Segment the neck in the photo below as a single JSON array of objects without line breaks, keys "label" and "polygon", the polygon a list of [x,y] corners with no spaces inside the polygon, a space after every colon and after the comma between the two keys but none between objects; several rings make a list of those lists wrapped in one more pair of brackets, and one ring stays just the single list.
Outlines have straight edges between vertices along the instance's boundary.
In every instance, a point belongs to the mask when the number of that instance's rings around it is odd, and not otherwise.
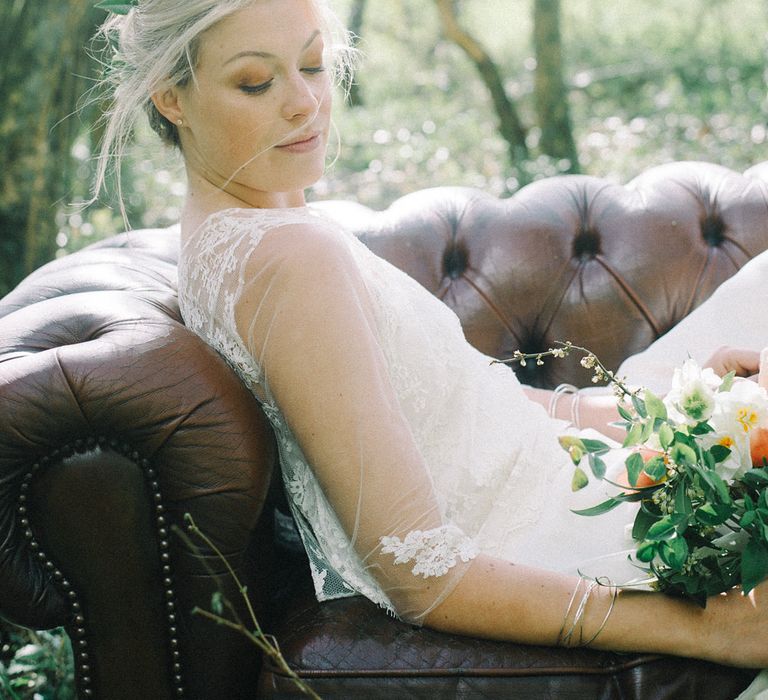
[{"label": "neck", "polygon": [[305,201],[303,190],[292,192],[273,192],[255,191],[232,183],[224,189],[198,173],[192,172],[188,168],[188,191],[182,214],[182,230],[194,230],[212,213],[230,208],[287,208],[305,206]]}]

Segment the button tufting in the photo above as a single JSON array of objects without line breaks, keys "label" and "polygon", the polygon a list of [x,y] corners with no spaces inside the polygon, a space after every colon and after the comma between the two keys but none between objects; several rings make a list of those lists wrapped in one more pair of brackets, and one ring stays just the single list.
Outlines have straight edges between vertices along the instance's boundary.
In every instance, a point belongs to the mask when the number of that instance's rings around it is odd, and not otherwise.
[{"label": "button tufting", "polygon": [[468,255],[465,247],[454,242],[453,244],[448,247],[443,257],[443,267],[446,275],[451,279],[459,279],[464,273],[468,266]]},{"label": "button tufting", "polygon": [[582,229],[575,237],[573,243],[573,256],[579,260],[592,259],[601,253],[601,238],[599,233],[595,229]]},{"label": "button tufting", "polygon": [[706,243],[713,247],[718,247],[722,245],[725,240],[725,225],[722,219],[718,215],[710,214],[702,221],[702,236]]}]

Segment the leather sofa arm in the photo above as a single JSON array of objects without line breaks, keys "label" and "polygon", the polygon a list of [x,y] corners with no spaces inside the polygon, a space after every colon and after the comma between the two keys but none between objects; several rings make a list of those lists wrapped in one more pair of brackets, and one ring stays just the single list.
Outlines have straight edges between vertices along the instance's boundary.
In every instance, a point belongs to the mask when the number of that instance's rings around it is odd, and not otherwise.
[{"label": "leather sofa arm", "polygon": [[[33,629],[64,625],[72,640],[80,696],[112,699],[189,697],[236,698],[255,685],[259,655],[241,636],[188,612],[195,606],[210,608],[211,594],[220,589],[244,617],[238,593],[219,561],[204,547],[192,552],[172,530],[188,511],[233,564],[259,605],[259,571],[269,572],[269,526],[257,524],[274,462],[273,438],[254,400],[223,361],[180,323],[173,295],[173,275],[158,271],[165,263],[154,253],[143,256],[139,236],[129,249],[90,250],[70,256],[35,274],[0,306],[0,615]],[[85,269],[91,282],[101,276],[106,283],[83,290],[80,277]],[[151,285],[125,284],[131,276],[144,275]]]}]

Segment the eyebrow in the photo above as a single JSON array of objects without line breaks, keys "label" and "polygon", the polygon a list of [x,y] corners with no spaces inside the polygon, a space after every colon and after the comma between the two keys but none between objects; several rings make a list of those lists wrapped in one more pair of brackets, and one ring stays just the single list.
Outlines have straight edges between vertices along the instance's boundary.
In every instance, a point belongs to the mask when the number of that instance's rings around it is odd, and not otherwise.
[{"label": "eyebrow", "polygon": [[[278,57],[276,55],[268,52],[250,50],[240,52],[229,58],[223,65],[225,66],[234,61],[240,58],[247,57],[256,57],[268,59],[274,59]],[[309,38],[301,48],[302,52],[309,48],[309,47],[321,33],[320,30],[315,30]]]}]

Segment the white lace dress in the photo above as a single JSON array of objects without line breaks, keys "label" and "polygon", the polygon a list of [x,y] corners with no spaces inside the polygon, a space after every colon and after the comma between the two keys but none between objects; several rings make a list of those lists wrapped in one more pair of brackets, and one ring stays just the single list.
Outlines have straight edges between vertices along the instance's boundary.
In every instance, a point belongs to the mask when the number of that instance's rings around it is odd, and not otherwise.
[{"label": "white lace dress", "polygon": [[527,399],[513,372],[468,345],[456,315],[415,281],[373,253],[351,235],[307,208],[275,210],[230,209],[215,214],[184,240],[179,269],[179,295],[182,314],[188,326],[225,357],[262,404],[277,436],[282,474],[290,505],[309,558],[318,599],[361,594],[405,619],[418,622],[451,591],[478,552],[548,569],[571,571],[588,566],[592,574],[612,573],[590,560],[628,547],[624,525],[633,519],[629,509],[592,519],[571,514],[570,508],[595,504],[604,495],[588,489],[574,497],[570,489],[572,466],[556,439],[567,428]]}]

